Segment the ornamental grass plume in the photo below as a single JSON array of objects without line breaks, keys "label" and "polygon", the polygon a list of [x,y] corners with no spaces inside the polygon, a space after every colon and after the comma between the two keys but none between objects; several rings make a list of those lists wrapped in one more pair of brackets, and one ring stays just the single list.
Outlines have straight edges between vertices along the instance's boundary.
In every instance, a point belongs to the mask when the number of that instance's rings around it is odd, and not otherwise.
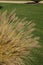
[{"label": "ornamental grass plume", "polygon": [[25,20],[27,19],[23,18],[22,20],[17,17],[14,9],[12,12],[11,10],[10,14],[7,14],[7,10],[3,12],[2,12],[0,16],[0,65],[25,65],[24,61],[23,63],[23,57],[24,59],[27,55],[28,57],[28,53],[29,55],[31,51],[33,48],[36,48],[40,46],[39,43],[38,39],[39,41],[39,37],[32,37],[34,36],[33,32],[36,30],[35,25],[36,24],[31,21],[29,22]]}]

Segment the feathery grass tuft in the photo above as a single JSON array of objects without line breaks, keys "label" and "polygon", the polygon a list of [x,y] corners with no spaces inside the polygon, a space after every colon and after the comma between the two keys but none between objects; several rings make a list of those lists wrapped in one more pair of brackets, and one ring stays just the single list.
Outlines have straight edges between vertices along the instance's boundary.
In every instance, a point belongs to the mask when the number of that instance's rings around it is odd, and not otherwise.
[{"label": "feathery grass tuft", "polygon": [[39,37],[34,37],[33,39],[34,34],[32,33],[36,30],[35,25],[36,24],[31,21],[29,22],[25,20],[27,19],[23,18],[22,20],[17,17],[14,9],[8,16],[7,11],[8,10],[4,11],[5,12],[1,13],[0,18],[0,65],[25,65],[25,64],[22,59],[22,58],[26,58],[24,57],[28,56],[29,53],[30,55],[31,49],[35,48],[40,47],[39,43],[38,39],[39,41]]}]

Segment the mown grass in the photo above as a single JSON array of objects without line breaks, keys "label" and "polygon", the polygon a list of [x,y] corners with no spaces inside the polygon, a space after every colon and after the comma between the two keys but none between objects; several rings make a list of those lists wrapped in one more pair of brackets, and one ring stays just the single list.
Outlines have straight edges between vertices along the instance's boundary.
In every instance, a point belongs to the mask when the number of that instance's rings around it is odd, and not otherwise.
[{"label": "mown grass", "polygon": [[[27,61],[28,60],[27,62],[25,59],[22,60],[26,61],[25,64],[28,65],[28,62],[32,63],[33,62],[35,63],[30,65],[43,65],[43,4],[4,4],[0,3],[0,7],[1,6],[4,8],[0,9],[0,11],[5,11],[3,10],[7,9],[9,14],[10,12],[11,11],[16,8],[16,12],[18,17],[22,19],[22,18],[27,17],[28,22],[29,21],[33,20],[32,21],[36,23],[37,31],[36,33],[35,31],[35,35],[40,36],[40,43],[42,46],[42,48],[41,49],[34,49],[36,50],[32,49],[34,51],[30,52],[33,54],[29,56],[33,58],[31,59],[35,59],[32,61],[30,58],[31,62],[29,60],[28,61],[29,57],[27,57]],[[39,52],[37,51],[39,50]]]}]

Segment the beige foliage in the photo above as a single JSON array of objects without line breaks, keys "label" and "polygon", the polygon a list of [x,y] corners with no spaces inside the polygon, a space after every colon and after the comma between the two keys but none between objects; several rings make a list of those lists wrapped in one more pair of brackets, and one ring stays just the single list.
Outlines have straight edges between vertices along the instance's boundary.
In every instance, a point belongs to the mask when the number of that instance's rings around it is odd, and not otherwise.
[{"label": "beige foliage", "polygon": [[31,49],[37,47],[39,47],[40,46],[38,41],[39,39],[39,37],[35,37],[33,38],[31,37],[35,35],[32,33],[32,32],[36,30],[35,27],[35,22],[34,24],[31,20],[30,22],[26,21],[26,19],[25,18],[21,20],[16,16],[16,13],[13,13],[16,11],[14,10],[8,15],[7,16],[7,11],[3,11],[5,12],[1,13],[0,18],[0,64],[3,65],[25,65],[22,60],[21,57],[24,57],[29,54]]}]

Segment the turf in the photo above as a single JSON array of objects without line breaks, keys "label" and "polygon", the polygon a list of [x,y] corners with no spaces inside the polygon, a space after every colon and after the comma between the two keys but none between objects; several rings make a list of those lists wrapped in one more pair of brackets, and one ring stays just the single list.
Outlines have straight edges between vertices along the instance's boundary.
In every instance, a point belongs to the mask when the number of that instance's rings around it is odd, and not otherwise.
[{"label": "turf", "polygon": [[[43,65],[43,8],[43,4],[6,4],[8,3],[4,4],[0,3],[0,7],[1,5],[2,7],[0,10],[1,11],[5,11],[3,10],[7,9],[9,14],[10,12],[11,11],[16,8],[16,12],[18,17],[22,19],[23,17],[27,17],[28,22],[29,21],[33,20],[32,21],[36,23],[37,31],[36,33],[35,31],[35,35],[40,36],[40,43],[42,46],[42,48],[39,50],[40,54],[39,54],[36,49],[35,52],[33,48],[32,50],[34,51],[30,52],[34,54],[33,55],[35,59],[35,61],[34,59],[35,63],[30,65]],[[27,65],[28,65],[29,60],[27,58],[28,61],[24,63]],[[31,62],[33,61],[31,60],[30,58]],[[41,51],[40,52],[40,50],[41,50]],[[23,58],[23,60],[24,60],[24,59]],[[25,61],[26,61],[26,60],[25,59]],[[36,61],[37,61],[37,62],[36,63]]]}]

